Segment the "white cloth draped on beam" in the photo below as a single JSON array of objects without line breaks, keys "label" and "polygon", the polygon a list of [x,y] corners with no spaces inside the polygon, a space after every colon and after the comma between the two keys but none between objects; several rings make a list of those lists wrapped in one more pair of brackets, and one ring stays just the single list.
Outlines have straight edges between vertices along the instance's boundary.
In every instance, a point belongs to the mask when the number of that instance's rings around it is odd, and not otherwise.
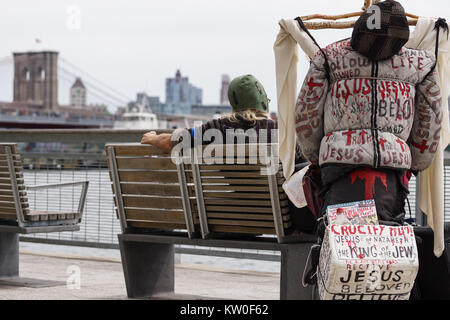
[{"label": "white cloth draped on beam", "polygon": [[297,74],[298,52],[298,44],[310,59],[312,59],[318,48],[307,34],[299,28],[297,21],[293,19],[283,19],[279,21],[280,29],[275,41],[274,47],[276,74],[277,97],[278,113],[278,124],[279,156],[283,166],[283,175],[287,179],[294,173],[295,162],[296,132],[295,127],[294,110],[297,97]]},{"label": "white cloth draped on beam", "polygon": [[[450,142],[450,130],[448,104],[448,97],[450,93],[450,44],[448,40],[447,33],[441,28],[439,39],[439,48],[437,70],[439,74],[442,99],[442,124],[440,144],[433,161],[430,167],[419,174],[419,188],[420,192],[417,196],[419,207],[427,216],[427,222],[434,232],[434,255],[440,257],[444,249],[444,162],[444,151]],[[431,18],[420,17],[414,30],[405,46],[411,48],[435,51],[436,35],[434,28],[437,19]]]},{"label": "white cloth draped on beam", "polygon": [[[284,178],[288,179],[294,171],[295,161],[296,134],[294,112],[297,95],[297,78],[298,44],[311,60],[318,48],[305,32],[299,28],[297,20],[291,19],[283,19],[279,21],[280,30],[274,43],[278,112],[279,142],[279,154],[283,167]],[[431,166],[420,174],[420,192],[417,196],[419,203],[419,207],[427,216],[428,223],[434,232],[434,253],[438,258],[444,250],[444,236],[443,231],[444,214],[443,173],[444,167],[443,162],[444,150],[450,142],[450,130],[447,99],[450,92],[449,72],[450,68],[450,45],[446,33],[441,29],[439,48],[438,63],[437,67],[441,82],[443,119],[441,135],[441,142],[435,158]],[[430,50],[434,52],[437,32],[433,31],[436,19],[420,17],[414,30],[406,46],[412,48]]]}]

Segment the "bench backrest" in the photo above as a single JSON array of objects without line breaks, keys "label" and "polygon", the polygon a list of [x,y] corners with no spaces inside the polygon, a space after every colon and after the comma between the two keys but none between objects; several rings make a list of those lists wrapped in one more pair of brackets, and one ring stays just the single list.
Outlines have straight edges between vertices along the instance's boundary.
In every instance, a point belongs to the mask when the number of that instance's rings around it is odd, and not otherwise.
[{"label": "bench backrest", "polygon": [[[278,148],[277,144],[247,145],[216,145],[202,146],[195,152],[174,156],[153,146],[136,144],[108,144],[106,148],[117,209],[123,230],[129,227],[143,227],[187,230],[190,237],[196,232],[200,232],[205,239],[211,233],[220,232],[258,234],[274,234],[281,243],[291,225],[287,198],[282,188],[283,180],[277,154]],[[201,154],[201,158],[194,156]]]},{"label": "bench backrest", "polygon": [[22,226],[25,219],[29,213],[29,206],[24,184],[23,167],[20,154],[19,155],[17,144],[13,143],[0,143],[0,219],[5,220],[13,220],[18,222],[19,226]]},{"label": "bench backrest", "polygon": [[[121,221],[122,231],[129,227],[142,228],[152,228],[189,230],[190,234],[195,231],[193,220],[186,216],[185,206],[189,212],[188,204],[183,205],[183,193],[189,191],[180,188],[179,179],[179,170],[172,160],[169,153],[152,146],[135,144],[107,144],[106,149],[117,213]],[[192,221],[188,228],[186,221]]]},{"label": "bench backrest", "polygon": [[287,198],[282,188],[283,178],[281,174],[277,152],[279,147],[275,144],[245,144],[243,145],[212,145],[201,147],[202,159],[191,163],[196,195],[196,202],[194,206],[194,211],[199,213],[201,229],[204,238],[210,233],[219,232],[251,234],[276,234],[280,243],[286,235],[286,231],[291,225]]}]

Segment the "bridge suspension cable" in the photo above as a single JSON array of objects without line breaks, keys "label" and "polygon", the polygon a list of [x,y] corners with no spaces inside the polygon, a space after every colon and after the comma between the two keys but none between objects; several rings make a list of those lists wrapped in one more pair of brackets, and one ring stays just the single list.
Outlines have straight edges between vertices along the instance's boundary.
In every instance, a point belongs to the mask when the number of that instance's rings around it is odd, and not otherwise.
[{"label": "bridge suspension cable", "polygon": [[[100,100],[104,103],[107,103],[111,105],[116,106],[124,105],[124,102],[113,97],[111,97],[102,93],[103,92],[99,92],[94,88],[93,88],[88,85],[88,94],[91,95]],[[74,82],[76,78],[73,74],[68,73],[60,69],[59,78],[64,81],[71,86]]]},{"label": "bridge suspension cable", "polygon": [[[113,101],[115,106],[116,105],[126,105],[130,100],[127,101],[114,95],[95,85],[90,82],[83,79],[83,83],[85,83],[89,89],[89,93],[93,92],[91,91],[97,92],[97,97],[101,96],[104,100]],[[61,75],[66,75],[66,81],[68,77],[69,78],[73,79],[72,83],[74,82],[77,77],[77,75],[64,68],[60,66],[57,70],[61,71]]]},{"label": "bridge suspension cable", "polygon": [[102,91],[108,91],[115,96],[119,97],[125,101],[130,101],[132,100],[129,96],[110,86],[104,82],[98,79],[87,72],[78,67],[63,57],[59,57],[61,63],[65,64],[67,65],[63,68],[70,72],[68,68],[74,69],[77,71],[72,74],[83,74],[83,82],[85,82],[85,77],[90,78],[90,80],[88,80],[91,84],[92,86],[92,82],[94,82],[104,90]]}]

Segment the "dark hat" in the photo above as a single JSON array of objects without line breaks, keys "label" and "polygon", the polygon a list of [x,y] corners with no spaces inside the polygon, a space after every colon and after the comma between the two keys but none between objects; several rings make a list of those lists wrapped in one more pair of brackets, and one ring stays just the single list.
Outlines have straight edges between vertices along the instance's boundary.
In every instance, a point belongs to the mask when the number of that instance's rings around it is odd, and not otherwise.
[{"label": "dark hat", "polygon": [[250,109],[254,109],[259,110],[265,112],[269,112],[269,101],[266,93],[262,85],[253,75],[247,74],[233,79],[229,85],[228,92],[228,96],[233,112],[245,110]]},{"label": "dark hat", "polygon": [[353,31],[351,42],[352,48],[367,57],[373,60],[383,60],[389,58],[398,53],[409,38],[410,32],[408,22],[405,14],[405,10],[399,2],[392,0],[387,0],[375,4],[367,9],[356,22]]}]

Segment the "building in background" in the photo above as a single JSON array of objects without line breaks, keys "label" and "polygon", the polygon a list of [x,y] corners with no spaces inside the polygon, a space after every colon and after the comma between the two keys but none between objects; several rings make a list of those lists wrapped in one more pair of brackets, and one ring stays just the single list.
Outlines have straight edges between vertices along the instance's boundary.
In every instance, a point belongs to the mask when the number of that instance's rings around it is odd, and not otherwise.
[{"label": "building in background", "polygon": [[83,83],[81,79],[82,78],[77,77],[75,81],[70,90],[70,105],[73,107],[85,107],[86,105],[86,88]]},{"label": "building in background", "polygon": [[189,83],[189,77],[182,77],[180,70],[177,70],[174,78],[166,78],[166,85],[165,89],[166,93],[166,98],[164,110],[164,114],[191,114],[191,106],[196,104],[201,106],[202,102],[202,89],[196,87]]},{"label": "building in background", "polygon": [[136,100],[128,103],[127,107],[118,108],[116,114],[120,115],[121,113],[133,111],[133,109],[137,110],[139,104],[141,111],[148,112],[158,114],[164,114],[166,109],[164,104],[160,101],[160,97],[156,96],[150,96],[145,92],[139,92],[136,96]]},{"label": "building in background", "polygon": [[166,101],[162,103],[158,96],[150,96],[144,92],[137,93],[136,100],[128,103],[127,107],[122,107],[118,108],[115,114],[116,121],[121,121],[123,117],[126,113],[141,111],[153,113],[157,116],[159,129],[174,129],[180,127],[188,127],[194,125],[196,121],[204,122],[233,112],[228,100],[228,88],[230,81],[230,77],[224,73],[221,78],[221,91],[220,104],[214,105],[204,105],[202,102],[202,90],[189,83],[188,77],[182,77],[180,70],[177,70],[174,78],[166,78]]},{"label": "building in background", "polygon": [[222,77],[221,81],[220,100],[220,105],[229,105],[228,92],[228,90],[230,82],[230,78],[227,74],[223,74]]}]

